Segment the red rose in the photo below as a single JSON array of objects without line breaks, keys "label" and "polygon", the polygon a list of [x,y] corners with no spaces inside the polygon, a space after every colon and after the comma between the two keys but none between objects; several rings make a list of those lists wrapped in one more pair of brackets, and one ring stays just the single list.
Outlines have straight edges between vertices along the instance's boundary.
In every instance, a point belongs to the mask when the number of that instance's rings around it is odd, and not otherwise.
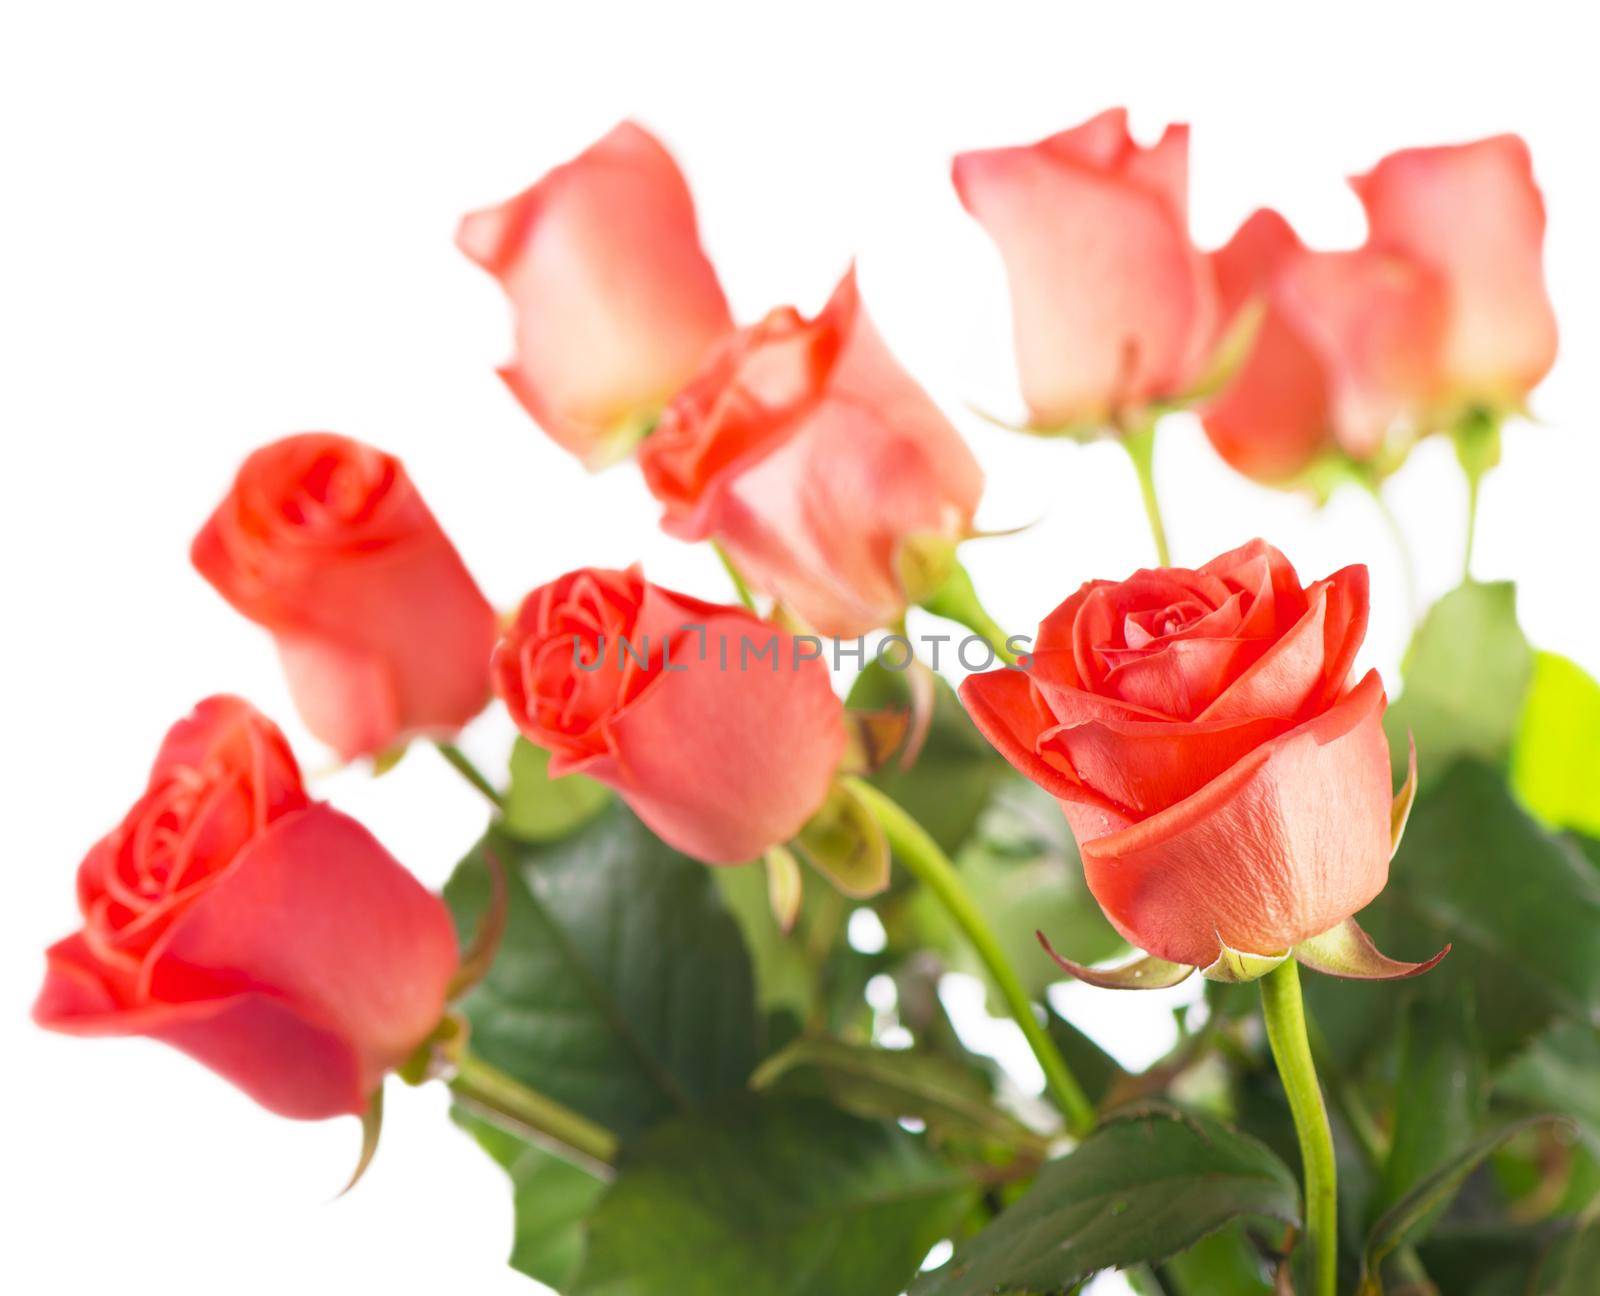
[{"label": "red rose", "polygon": [[294,699],[309,729],[346,759],[382,753],[414,735],[448,735],[474,717],[489,697],[488,662],[497,633],[496,617],[397,459],[362,443],[323,432],[288,437],[258,450],[242,465],[232,489],[196,537],[190,554],[197,569],[240,612],[274,633]]},{"label": "red rose", "polygon": [[669,153],[645,130],[626,121],[579,156],[555,169],[515,199],[465,217],[457,237],[458,247],[501,282],[515,313],[516,358],[499,373],[533,418],[560,444],[596,468],[627,453],[716,339],[733,326],[716,273],[701,248],[691,193]]},{"label": "red rose", "polygon": [[673,402],[639,453],[649,489],[665,504],[664,527],[680,539],[720,541],[744,576],[822,634],[851,638],[896,621],[907,607],[896,558],[903,543],[915,535],[957,541],[968,533],[982,488],[982,472],[958,434],[925,393],[890,354],[861,305],[853,271],[845,276],[822,312],[810,322],[788,307],[727,339]]},{"label": "red rose", "polygon": [[1341,453],[1359,461],[1375,458],[1395,431],[1416,428],[1437,386],[1444,313],[1443,296],[1436,275],[1403,258],[1370,248],[1346,252],[1309,252],[1277,212],[1256,212],[1213,259],[1225,312],[1231,317],[1255,300],[1266,308],[1248,356],[1226,388],[1204,411],[1205,430],[1220,454],[1239,471],[1265,481],[1287,481],[1327,454]]},{"label": "red rose", "polygon": [[1132,416],[1149,403],[1182,397],[1200,377],[1217,342],[1215,289],[1207,262],[1191,242],[1187,212],[1188,127],[1174,124],[1151,149],[1138,147],[1127,131],[1125,110],[1115,109],[1033,145],[962,154],[954,162],[953,179],[962,202],[998,245],[1010,281],[1017,357],[1023,395],[1036,427],[1099,426]]},{"label": "red rose", "polygon": [[220,695],[206,700],[169,732],[152,769],[147,789],[118,827],[92,847],[80,866],[77,890],[84,928],[49,949],[47,976],[33,1013],[41,1026],[75,1035],[148,1035],[187,1052],[278,1114],[307,1120],[363,1111],[385,1074],[411,1053],[439,1021],[458,955],[452,925],[444,904],[418,884],[359,824],[325,805],[309,803],[294,759],[276,727],[242,700]]},{"label": "red rose", "polygon": [[1368,214],[1371,246],[1405,256],[1438,275],[1447,300],[1441,374],[1445,397],[1459,405],[1480,404],[1495,409],[1516,408],[1551,367],[1557,349],[1557,328],[1541,268],[1545,213],[1526,144],[1516,136],[1504,135],[1464,145],[1406,150],[1386,157],[1370,173],[1351,181]]},{"label": "red rose", "polygon": [[1259,540],[1194,570],[1140,571],[1124,582],[1090,581],[1045,619],[1025,671],[999,670],[968,678],[961,697],[979,728],[1017,768],[1059,798],[1080,848],[1089,887],[1120,934],[1164,961],[1206,967],[1223,949],[1275,956],[1338,925],[1374,898],[1385,884],[1390,853],[1390,760],[1381,721],[1386,699],[1375,671],[1348,687],[1352,661],[1364,635],[1368,611],[1367,571],[1352,566],[1304,589],[1286,558]]},{"label": "red rose", "polygon": [[793,836],[826,799],[845,741],[842,705],[831,688],[826,667],[795,640],[740,609],[710,604],[648,584],[635,567],[625,572],[582,568],[530,593],[494,656],[494,684],[524,736],[552,753],[551,774],[581,772],[613,787],[665,842],[710,864],[753,859]]}]

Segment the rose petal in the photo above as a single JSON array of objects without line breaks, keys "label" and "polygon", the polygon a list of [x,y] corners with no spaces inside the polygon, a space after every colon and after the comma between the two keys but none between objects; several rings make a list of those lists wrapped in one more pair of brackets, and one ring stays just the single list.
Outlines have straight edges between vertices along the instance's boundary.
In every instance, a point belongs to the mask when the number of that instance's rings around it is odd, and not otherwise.
[{"label": "rose petal", "polygon": [[1202,417],[1205,433],[1220,456],[1234,469],[1258,481],[1273,484],[1289,482],[1309,468],[1332,444],[1329,396],[1322,369],[1314,353],[1280,314],[1268,309],[1246,360],[1222,392],[1205,407]]},{"label": "rose petal", "polygon": [[1120,817],[1121,812],[1106,799],[1082,784],[1058,753],[1053,764],[1049,752],[1041,752],[1037,739],[1041,731],[1051,726],[1053,718],[1023,671],[1002,668],[968,676],[960,685],[959,696],[978,730],[1018,771],[1062,801],[1075,801]]},{"label": "rose petal", "polygon": [[1369,173],[1351,182],[1367,211],[1373,247],[1399,254],[1435,271],[1444,282],[1449,311],[1443,346],[1444,382],[1460,400],[1515,406],[1548,371],[1557,351],[1557,326],[1545,285],[1542,264],[1545,213],[1526,144],[1516,135],[1503,135],[1463,145],[1405,150],[1386,157]]},{"label": "rose petal", "polygon": [[1345,452],[1357,459],[1369,459],[1381,449],[1388,433],[1403,421],[1413,420],[1431,397],[1439,380],[1440,347],[1446,322],[1446,304],[1439,279],[1414,263],[1369,249],[1348,252],[1305,253],[1284,266],[1277,279],[1272,308],[1314,356],[1326,401],[1326,428]]},{"label": "rose petal", "polygon": [[361,825],[323,804],[278,820],[242,851],[233,868],[187,910],[152,954],[148,992],[155,1003],[172,1006],[268,995],[275,1008],[247,1002],[234,1005],[213,1024],[190,1017],[161,1034],[254,1093],[293,1094],[302,1083],[303,1060],[287,1047],[297,1031],[333,1035],[354,1055],[361,1100],[433,1030],[443,1012],[445,991],[459,959],[453,925],[441,901],[421,886]]},{"label": "rose petal", "polygon": [[963,154],[954,161],[953,179],[962,202],[999,246],[1010,282],[1018,363],[1023,393],[1036,426],[1102,423],[1118,412],[1184,391],[1202,367],[1214,330],[1215,302],[1210,271],[1190,242],[1174,189],[1182,180],[1187,137],[1172,133],[1146,159],[1132,163],[1125,148],[1112,157],[1113,133],[1125,132],[1119,119],[1098,119],[1082,129],[1029,146]]},{"label": "rose petal", "polygon": [[896,621],[907,604],[895,558],[908,537],[929,536],[955,541],[967,534],[982,490],[982,473],[969,450],[941,412],[889,352],[863,308],[851,270],[814,322],[790,314],[736,339],[673,404],[640,455],[648,484],[667,507],[664,526],[679,537],[718,539],[744,576],[821,634],[850,638]]},{"label": "rose petal", "polygon": [[1249,951],[1280,951],[1335,925],[1371,901],[1387,878],[1390,800],[1388,751],[1381,724],[1384,692],[1374,671],[1332,709],[1264,745],[1194,795],[1140,822],[1120,825],[1104,814],[1083,814],[1070,802],[1063,803],[1078,840],[1090,888],[1116,929],[1134,944],[1166,960],[1207,967],[1225,945]]},{"label": "rose petal", "polygon": [[725,609],[708,616],[675,643],[672,658],[654,682],[612,724],[615,752],[573,767],[612,786],[659,836],[682,852],[709,863],[737,863],[752,859],[793,837],[824,801],[846,742],[842,709],[820,658],[796,661],[797,641],[745,613]]},{"label": "rose petal", "polygon": [[501,374],[535,419],[560,444],[597,466],[616,456],[619,435],[662,406],[689,377],[712,344],[732,327],[725,296],[700,244],[692,197],[673,159],[652,135],[626,121],[577,157],[557,167],[528,190],[501,205],[465,217],[457,237],[458,246],[500,281],[516,313],[516,359]]},{"label": "rose petal", "polygon": [[1325,705],[1345,687],[1355,653],[1365,635],[1368,611],[1368,575],[1365,566],[1355,565],[1341,570],[1313,587],[1308,611],[1204,710],[1201,720],[1236,722],[1261,716],[1292,718]]},{"label": "rose petal", "polygon": [[1170,723],[1097,721],[1043,730],[1036,743],[1042,754],[1058,751],[1085,785],[1129,812],[1134,819],[1148,816],[1192,794],[1288,727],[1285,722],[1270,716],[1213,723]]},{"label": "rose petal", "polygon": [[129,1010],[120,1007],[79,935],[55,944],[47,953],[47,976],[33,1011],[35,1022],[49,1030],[86,1037],[143,1036],[174,1046],[225,1078],[271,1111],[293,1119],[322,1119],[344,1114],[361,1114],[372,1093],[356,1052],[340,1032],[267,992],[252,991],[182,1003],[155,1003]]},{"label": "rose petal", "polygon": [[1211,254],[1209,259],[1217,285],[1219,308],[1219,331],[1226,332],[1241,311],[1253,301],[1264,300],[1280,267],[1305,247],[1288,221],[1273,209],[1259,209],[1244,221],[1226,245]]}]

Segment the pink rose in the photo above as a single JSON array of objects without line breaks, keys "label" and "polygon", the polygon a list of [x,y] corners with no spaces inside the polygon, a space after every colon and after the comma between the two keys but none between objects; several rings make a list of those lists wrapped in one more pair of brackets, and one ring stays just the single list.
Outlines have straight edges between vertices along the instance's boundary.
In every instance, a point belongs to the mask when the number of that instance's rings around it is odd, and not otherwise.
[{"label": "pink rose", "polygon": [[1188,127],[1172,125],[1153,148],[1140,147],[1127,132],[1125,109],[1115,109],[1033,145],[967,153],[956,158],[952,176],[962,202],[993,238],[1006,265],[1012,296],[1015,339],[1022,390],[1036,427],[1102,426],[1134,417],[1143,406],[1182,397],[1200,377],[1216,344],[1216,292],[1209,265],[1190,240],[1187,213]]},{"label": "pink rose", "polygon": [[722,289],[700,245],[693,201],[682,175],[662,145],[641,127],[626,121],[591,147],[506,203],[466,216],[456,237],[460,249],[499,280],[515,311],[516,357],[499,373],[536,421],[560,444],[596,468],[627,453],[710,347],[732,324]]}]

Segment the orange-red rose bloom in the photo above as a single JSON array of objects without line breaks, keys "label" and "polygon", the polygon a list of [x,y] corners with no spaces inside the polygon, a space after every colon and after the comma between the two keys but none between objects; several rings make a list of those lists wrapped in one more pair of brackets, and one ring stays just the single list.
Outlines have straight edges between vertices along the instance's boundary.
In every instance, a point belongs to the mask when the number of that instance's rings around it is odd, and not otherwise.
[{"label": "orange-red rose bloom", "polygon": [[862,306],[852,270],[813,321],[786,307],[727,339],[669,408],[639,454],[649,488],[665,506],[663,526],[681,539],[719,541],[745,576],[822,634],[851,638],[895,621],[907,606],[896,558],[903,543],[915,535],[956,541],[968,534],[982,488],[982,472],[955,429],[888,350]]},{"label": "orange-red rose bloom", "polygon": [[953,179],[961,201],[994,240],[1006,265],[1012,299],[1015,341],[1022,392],[1036,427],[1091,426],[1134,414],[1150,402],[1183,396],[1200,377],[1216,344],[1216,300],[1210,268],[1190,239],[1187,210],[1188,127],[1174,124],[1153,148],[1142,148],[1128,135],[1125,110],[1115,109],[1033,145],[962,154],[954,162]]},{"label": "orange-red rose bloom", "polygon": [[288,437],[258,450],[245,461],[232,488],[194,540],[191,556],[195,567],[236,609],[274,634],[295,701],[309,729],[346,759],[382,753],[412,736],[452,734],[481,710],[489,696],[488,663],[497,632],[495,615],[397,459],[362,443],[323,432]]},{"label": "orange-red rose bloom", "polygon": [[460,249],[500,281],[514,309],[516,358],[499,373],[533,418],[560,444],[596,468],[627,452],[647,424],[692,372],[710,345],[733,326],[717,276],[701,248],[691,194],[675,163],[657,139],[626,121],[576,158],[556,168],[526,191],[500,205],[466,216],[456,237]]},{"label": "orange-red rose bloom", "polygon": [[1203,412],[1204,426],[1217,451],[1238,470],[1263,481],[1290,480],[1325,455],[1338,452],[1357,460],[1373,459],[1396,431],[1414,430],[1436,387],[1444,320],[1443,292],[1435,275],[1410,261],[1369,247],[1344,253],[1307,251],[1282,216],[1265,209],[1254,214],[1212,259],[1227,320],[1255,302],[1264,310],[1249,353],[1227,387]]},{"label": "orange-red rose bloom", "polygon": [[633,568],[625,572],[582,568],[530,593],[494,655],[495,686],[524,736],[551,753],[551,774],[581,773],[612,786],[655,833],[678,850],[709,863],[744,862],[791,838],[824,801],[844,747],[843,711],[822,662],[799,642],[740,609],[710,604],[651,585]]},{"label": "orange-red rose bloom", "polygon": [[438,1024],[458,956],[449,913],[361,826],[326,805],[309,802],[293,757],[276,727],[240,698],[208,698],[166,735],[144,793],[119,825],[90,849],[77,874],[83,929],[49,949],[47,976],[33,1013],[40,1025],[74,1035],[149,1036],[190,1054],[278,1114],[307,1120],[362,1112],[387,1071],[402,1062]]},{"label": "orange-red rose bloom", "polygon": [[1552,366],[1557,349],[1557,328],[1541,268],[1546,215],[1526,144],[1517,136],[1503,135],[1464,145],[1406,150],[1387,156],[1369,174],[1351,181],[1368,213],[1371,246],[1404,255],[1437,274],[1444,285],[1447,307],[1441,378],[1445,398],[1456,405],[1479,404],[1498,409],[1516,407]]},{"label": "orange-red rose bloom", "polygon": [[1351,663],[1364,635],[1368,610],[1367,572],[1357,565],[1303,589],[1287,559],[1259,540],[1198,568],[1140,571],[1124,582],[1091,581],[1044,621],[1025,670],[998,670],[968,678],[961,697],[979,728],[1015,766],[1058,798],[1079,845],[1089,887],[1117,930],[1130,942],[1165,960],[1204,967],[1217,960],[1222,946],[1252,954],[1279,954],[1355,914],[1384,887],[1390,852],[1390,761],[1381,722],[1386,698],[1375,671],[1350,688]]}]

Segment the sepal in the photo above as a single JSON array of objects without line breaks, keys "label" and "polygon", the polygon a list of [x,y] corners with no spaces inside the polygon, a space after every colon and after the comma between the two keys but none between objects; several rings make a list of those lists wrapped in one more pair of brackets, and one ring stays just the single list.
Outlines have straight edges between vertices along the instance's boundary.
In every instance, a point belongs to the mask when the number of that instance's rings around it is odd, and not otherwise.
[{"label": "sepal", "polygon": [[790,843],[797,853],[829,880],[845,897],[867,899],[886,890],[890,880],[890,850],[881,825],[847,782],[835,782],[825,803]]},{"label": "sepal", "polygon": [[764,858],[769,903],[774,919],[785,934],[791,933],[798,918],[803,898],[803,882],[800,867],[793,854],[784,846],[774,846],[767,851]]},{"label": "sepal", "polygon": [[1220,337],[1207,368],[1177,402],[1184,405],[1207,400],[1221,392],[1236,375],[1253,350],[1267,313],[1266,303],[1258,298],[1242,307]]},{"label": "sepal", "polygon": [[1448,944],[1431,958],[1417,963],[1394,960],[1381,953],[1352,916],[1327,932],[1296,945],[1292,952],[1299,963],[1315,971],[1347,979],[1364,980],[1392,980],[1418,976],[1434,967],[1449,953],[1452,946]]},{"label": "sepal", "polygon": [[1272,971],[1290,957],[1290,952],[1263,955],[1236,950],[1219,940],[1219,954],[1213,962],[1201,970],[1201,974],[1206,980],[1222,983],[1243,983],[1255,981]]},{"label": "sepal", "polygon": [[863,709],[847,707],[845,711],[847,746],[839,767],[840,773],[868,776],[884,766],[892,755],[906,743],[912,719],[908,710],[895,708]]},{"label": "sepal", "polygon": [[1408,729],[1408,769],[1406,781],[1391,803],[1391,860],[1398,850],[1416,797],[1418,786],[1418,768],[1416,746],[1414,736]]},{"label": "sepal", "polygon": [[454,1002],[474,988],[488,973],[498,952],[507,924],[509,897],[504,867],[494,850],[485,850],[484,857],[491,887],[490,900],[471,942],[463,952],[458,967],[447,988],[446,1002]]},{"label": "sepal", "polygon": [[1187,979],[1196,969],[1188,965],[1170,962],[1148,955],[1144,955],[1118,967],[1096,968],[1069,960],[1056,952],[1043,932],[1039,931],[1036,935],[1042,947],[1062,969],[1077,980],[1100,988],[1132,990],[1169,988]]},{"label": "sepal", "polygon": [[895,556],[896,574],[907,603],[920,605],[937,596],[951,578],[956,566],[957,539],[938,532],[918,532],[908,536],[900,543]]},{"label": "sepal", "polygon": [[372,759],[372,777],[376,778],[381,777],[397,766],[409,750],[409,742],[401,742],[374,755]]},{"label": "sepal", "polygon": [[342,1197],[350,1192],[360,1181],[374,1159],[379,1143],[383,1120],[383,1091],[381,1084],[370,1097],[366,1108],[361,1115],[362,1141],[357,1163],[350,1178],[337,1196]]}]

